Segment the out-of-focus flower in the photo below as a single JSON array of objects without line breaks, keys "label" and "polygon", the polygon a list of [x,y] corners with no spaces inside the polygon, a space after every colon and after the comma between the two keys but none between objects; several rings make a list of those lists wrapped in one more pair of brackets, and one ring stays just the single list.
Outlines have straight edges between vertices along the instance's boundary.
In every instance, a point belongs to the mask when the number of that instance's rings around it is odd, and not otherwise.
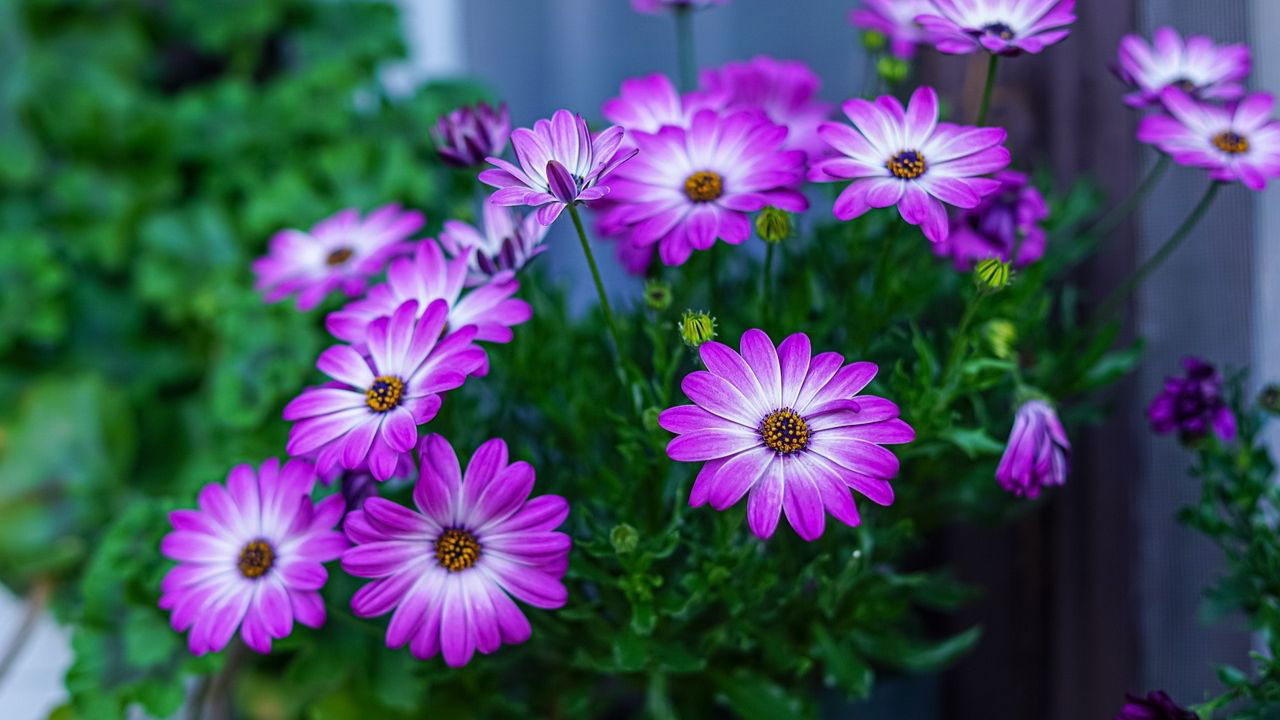
[{"label": "out-of-focus flower", "polygon": [[832,115],[833,106],[816,98],[821,80],[806,63],[792,60],[779,60],[766,56],[759,56],[749,61],[727,63],[719,68],[702,71],[700,79],[700,91],[691,102],[713,107],[726,113],[746,109],[761,110],[774,123],[788,128],[782,147],[788,150],[802,150],[811,158],[817,158],[829,150],[817,133],[818,126]]},{"label": "out-of-focus flower", "polygon": [[491,196],[490,201],[501,206],[526,205],[539,208],[536,218],[544,225],[551,225],[568,204],[597,200],[609,194],[608,175],[636,154],[635,150],[620,147],[624,134],[622,127],[613,126],[592,137],[582,117],[563,109],[556,112],[551,120],[539,119],[532,128],[518,128],[512,134],[512,141],[520,167],[494,156],[487,159],[494,167],[480,173],[478,177],[483,182],[499,189]]},{"label": "out-of-focus flower", "polygon": [[765,206],[757,217],[755,223],[757,233],[761,239],[770,244],[777,244],[789,237],[792,231],[791,218],[789,213],[773,206]]},{"label": "out-of-focus flower", "polygon": [[982,332],[989,345],[994,356],[1001,359],[1010,359],[1015,356],[1018,333],[1017,327],[1011,321],[1000,319],[992,319],[985,324]]},{"label": "out-of-focus flower", "polygon": [[347,209],[319,222],[308,231],[290,229],[279,232],[271,239],[269,254],[254,261],[252,267],[257,277],[256,288],[264,293],[266,302],[276,302],[292,295],[297,295],[297,307],[303,311],[309,310],[321,302],[332,290],[341,289],[347,296],[356,297],[364,291],[369,277],[381,271],[390,257],[410,251],[413,246],[407,239],[423,225],[425,219],[421,212],[403,209],[393,204],[378,208],[362,219],[358,210]]},{"label": "out-of-focus flower", "polygon": [[432,135],[441,159],[448,164],[459,167],[476,167],[484,164],[487,157],[500,155],[506,146],[511,132],[510,115],[506,104],[502,103],[496,110],[483,101],[472,106],[463,106],[440,117],[433,129]]},{"label": "out-of-focus flower", "polygon": [[[387,274],[387,282],[371,288],[364,298],[350,303],[326,317],[326,327],[336,338],[363,347],[370,323],[377,318],[391,315],[407,301],[415,300],[418,308],[425,311],[435,300],[443,300],[447,306],[446,327],[448,331],[474,325],[476,341],[507,343],[513,338],[511,327],[526,322],[531,316],[531,307],[524,301],[513,296],[520,286],[511,274],[500,274],[485,284],[463,293],[471,262],[472,250],[448,260],[435,240],[427,239],[420,243],[413,258],[400,258],[392,262]],[[486,361],[474,370],[483,376],[488,371]]]},{"label": "out-of-focus flower", "polygon": [[1018,255],[1015,267],[1024,267],[1040,259],[1045,252],[1047,235],[1040,223],[1048,217],[1049,209],[1043,197],[1023,173],[1005,170],[993,176],[1001,183],[998,191],[986,197],[977,207],[960,212],[951,219],[949,238],[932,246],[936,255],[952,258],[956,269],[967,271],[979,261],[989,257],[1011,262],[1015,247]]},{"label": "out-of-focus flower", "polygon": [[1126,704],[1113,720],[1198,720],[1198,715],[1177,705],[1164,691],[1149,692],[1145,698],[1126,694]]},{"label": "out-of-focus flower", "polygon": [[993,54],[1015,56],[1024,52],[1035,53],[1066,38],[1071,33],[1066,27],[1075,22],[1075,0],[932,0],[933,9],[926,9],[917,19],[925,31],[931,35],[933,44],[941,52],[951,54],[966,54],[985,50]]},{"label": "out-of-focus flower", "polygon": [[344,536],[332,529],[344,513],[343,496],[333,495],[314,506],[309,496],[317,476],[311,463],[294,459],[281,466],[275,458],[265,460],[257,471],[249,464],[232,468],[225,484],[210,483],[199,492],[198,510],[182,509],[169,513],[174,530],[165,536],[160,547],[164,555],[180,563],[163,578],[159,606],[171,613],[171,626],[180,633],[189,630],[188,647],[196,656],[219,651],[226,646],[238,627],[245,644],[259,653],[269,653],[273,641],[290,635],[295,620],[309,627],[320,627],[325,621],[325,606],[319,592],[328,578],[323,563],[337,559],[348,545]]},{"label": "out-of-focus flower", "polygon": [[699,107],[699,101],[693,97],[683,98],[666,75],[655,73],[649,75],[623,80],[618,97],[607,100],[602,107],[602,113],[606,119],[630,132],[640,131],[653,133],[668,125],[686,127],[693,111]]},{"label": "out-of-focus flower", "polygon": [[851,11],[848,19],[854,26],[881,33],[889,38],[891,52],[898,58],[907,59],[914,57],[918,45],[930,43],[930,36],[915,19],[920,15],[934,12],[933,4],[928,0],[863,0],[862,7]]},{"label": "out-of-focus flower", "polygon": [[463,473],[454,450],[444,438],[435,434],[424,437],[418,449],[422,467],[413,492],[414,509],[377,497],[367,499],[362,509],[349,514],[343,528],[354,545],[342,555],[342,567],[353,576],[375,579],[355,593],[350,604],[358,616],[371,617],[393,612],[386,633],[386,644],[394,649],[407,645],[414,656],[425,660],[441,652],[448,666],[464,666],[477,651],[488,655],[504,644],[524,643],[532,634],[529,622],[512,598],[539,608],[559,608],[568,600],[563,581],[572,539],[557,530],[570,512],[566,499],[552,494],[529,498],[535,482],[535,470],[525,462],[508,463],[507,445],[499,438],[479,446]]},{"label": "out-of-focus flower", "polygon": [[546,249],[542,242],[549,228],[536,220],[533,212],[520,219],[511,209],[486,201],[483,205],[483,230],[459,220],[446,220],[439,239],[445,250],[455,258],[469,254],[467,286],[484,285],[500,274],[516,273]]},{"label": "out-of-focus flower", "polygon": [[1119,45],[1119,60],[1116,72],[1122,80],[1136,90],[1125,97],[1125,102],[1133,107],[1141,108],[1160,104],[1162,89],[1173,86],[1200,100],[1234,100],[1246,93],[1243,83],[1251,70],[1251,54],[1247,45],[1238,44],[1218,46],[1209,37],[1192,35],[1184,40],[1174,28],[1162,27],[1154,32],[1154,42],[1149,44],[1140,36],[1131,34],[1124,37]]},{"label": "out-of-focus flower", "polygon": [[1235,439],[1237,428],[1236,418],[1224,399],[1222,377],[1214,366],[1197,357],[1187,355],[1182,362],[1185,373],[1184,377],[1167,377],[1162,390],[1148,406],[1147,413],[1153,431],[1163,434],[1176,431],[1184,442],[1196,440],[1203,437],[1211,430],[1225,442]]},{"label": "out-of-focus flower", "polygon": [[727,4],[729,0],[631,0],[633,9],[641,13],[655,14],[667,10],[683,8],[688,9],[700,9]]},{"label": "out-of-focus flower", "polygon": [[1033,399],[1023,403],[1016,413],[1015,422],[1004,452],[996,471],[996,478],[1001,487],[1019,497],[1036,498],[1044,487],[1064,484],[1069,470],[1070,443],[1053,407],[1043,401]]},{"label": "out-of-focus flower", "polygon": [[477,329],[471,324],[442,337],[448,315],[448,303],[437,299],[418,317],[418,301],[410,300],[400,305],[390,317],[381,317],[369,323],[366,339],[368,359],[348,345],[335,345],[322,353],[316,366],[336,382],[306,390],[284,408],[284,419],[295,422],[290,432],[287,451],[295,456],[316,452],[318,470],[325,474],[338,464],[348,469],[367,468],[379,482],[387,480],[396,470],[404,453],[410,452],[417,440],[417,426],[434,419],[442,403],[441,393],[459,387],[484,361],[484,351],[472,343]]},{"label": "out-of-focus flower", "polygon": [[770,205],[797,212],[807,208],[807,201],[797,188],[804,178],[804,152],[780,149],[787,130],[764,119],[757,111],[741,111],[726,115],[704,109],[695,115],[688,129],[668,125],[655,133],[636,132],[633,137],[642,153],[617,171],[612,182],[614,191],[602,223],[620,228],[630,243],[639,246],[658,245],[660,258],[666,265],[679,265],[687,261],[693,250],[709,250],[717,239],[739,245],[751,235],[750,213]]},{"label": "out-of-focus flower", "polygon": [[1232,107],[1223,107],[1199,102],[1178,88],[1169,86],[1161,92],[1161,98],[1170,115],[1148,115],[1139,124],[1137,136],[1140,141],[1155,145],[1181,165],[1207,169],[1213,181],[1238,182],[1255,191],[1264,190],[1268,180],[1280,176],[1280,124],[1271,118],[1274,100],[1272,95],[1264,93],[1249,94]]},{"label": "out-of-focus flower", "polygon": [[660,417],[661,426],[678,435],[667,445],[668,456],[680,462],[704,462],[690,491],[690,506],[708,504],[723,511],[748,495],[747,518],[752,531],[761,538],[771,537],[783,512],[799,536],[811,542],[824,532],[826,512],[851,527],[861,522],[849,488],[884,506],[893,502],[893,490],[888,480],[898,473],[899,459],[882,445],[911,442],[915,436],[913,429],[899,418],[898,406],[884,398],[857,394],[875,377],[877,366],[867,361],[845,365],[840,354],[830,352],[811,357],[810,340],[801,332],[786,338],[777,349],[765,333],[755,328],[743,334],[739,353],[719,342],[706,342],[698,349],[707,371],[696,371],[685,377],[681,388],[695,404],[669,408]]},{"label": "out-of-focus flower", "polygon": [[716,319],[705,311],[694,311],[687,308],[678,324],[678,330],[683,340],[688,347],[696,350],[703,344],[713,339],[716,335]]},{"label": "out-of-focus flower", "polygon": [[837,218],[850,221],[874,208],[897,206],[904,221],[921,227],[927,239],[937,243],[946,240],[950,232],[944,202],[965,209],[977,208],[982,199],[1001,188],[1000,180],[978,177],[1007,167],[1011,153],[1000,144],[1007,138],[1005,129],[962,126],[938,122],[938,98],[933,88],[921,87],[914,92],[906,109],[892,96],[882,96],[873,103],[859,98],[848,100],[842,108],[854,127],[839,123],[823,123],[818,130],[825,141],[842,154],[838,157],[821,160],[811,166],[808,179],[819,182],[854,180],[838,197],[832,209]]}]

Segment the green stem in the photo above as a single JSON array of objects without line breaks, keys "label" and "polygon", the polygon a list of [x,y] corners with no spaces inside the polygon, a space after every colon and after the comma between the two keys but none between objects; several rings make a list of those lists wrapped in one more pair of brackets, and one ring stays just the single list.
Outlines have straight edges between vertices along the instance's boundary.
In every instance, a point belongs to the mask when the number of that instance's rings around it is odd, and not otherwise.
[{"label": "green stem", "polygon": [[1084,231],[1093,235],[1100,241],[1110,235],[1136,208],[1154,188],[1170,165],[1170,157],[1162,153],[1159,158],[1130,196],[1122,203],[1116,206],[1093,225]]},{"label": "green stem", "polygon": [[983,126],[986,120],[995,83],[999,56],[995,54],[990,54],[988,67],[985,84],[975,125]]},{"label": "green stem", "polygon": [[1212,181],[1201,199],[1187,218],[1153,255],[1141,264],[1123,283],[1110,293],[1101,305],[1090,324],[1085,337],[1091,336],[1098,326],[1112,315],[1121,301],[1137,286],[1170,257],[1200,221],[1214,200],[1223,183]]},{"label": "green stem", "polygon": [[761,281],[761,297],[762,301],[761,322],[763,323],[766,319],[770,305],[769,299],[771,288],[772,269],[775,250],[775,245],[772,243],[768,243],[766,249],[766,253]]},{"label": "green stem", "polygon": [[708,277],[709,295],[710,299],[709,303],[709,307],[713,312],[716,307],[718,296],[718,262],[719,254],[718,252],[719,244],[715,243],[708,251]]},{"label": "green stem", "polygon": [[582,248],[590,269],[610,335],[615,349],[620,355],[622,347],[615,319],[595,260],[579,213],[576,204],[568,204],[568,209],[579,238]]},{"label": "green stem", "polygon": [[694,44],[694,36],[692,24],[692,5],[678,5],[674,8],[676,31],[677,57],[680,87],[682,92],[689,92],[695,89],[696,83],[696,64]]}]

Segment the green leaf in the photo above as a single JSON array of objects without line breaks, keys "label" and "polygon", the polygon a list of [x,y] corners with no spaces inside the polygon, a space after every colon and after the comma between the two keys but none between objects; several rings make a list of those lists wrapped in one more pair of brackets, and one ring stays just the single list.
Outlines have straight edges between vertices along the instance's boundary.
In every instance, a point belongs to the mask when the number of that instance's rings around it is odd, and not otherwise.
[{"label": "green leaf", "polygon": [[128,663],[138,668],[151,668],[169,660],[173,651],[178,648],[180,637],[168,624],[161,613],[155,610],[137,607],[129,609],[124,626],[124,640],[125,658]]},{"label": "green leaf", "polygon": [[953,444],[962,450],[968,458],[972,458],[1002,454],[1004,445],[990,436],[984,428],[975,428],[953,427],[943,431],[940,435],[943,439]]},{"label": "green leaf", "polygon": [[786,692],[776,684],[762,677],[741,673],[734,675],[716,675],[716,685],[728,706],[743,720],[793,720],[807,715],[802,713],[801,703],[796,699],[788,696]]},{"label": "green leaf", "polygon": [[848,697],[858,699],[869,697],[874,679],[874,672],[868,663],[859,656],[849,644],[843,644],[833,637],[823,624],[814,624],[811,629],[817,646],[817,654],[822,659],[826,684],[836,686],[843,690]]},{"label": "green leaf", "polygon": [[910,639],[900,634],[874,634],[863,631],[854,631],[851,635],[855,645],[864,653],[878,662],[887,666],[917,672],[935,671],[948,665],[970,650],[981,636],[981,628],[975,627],[939,642],[931,643]]}]

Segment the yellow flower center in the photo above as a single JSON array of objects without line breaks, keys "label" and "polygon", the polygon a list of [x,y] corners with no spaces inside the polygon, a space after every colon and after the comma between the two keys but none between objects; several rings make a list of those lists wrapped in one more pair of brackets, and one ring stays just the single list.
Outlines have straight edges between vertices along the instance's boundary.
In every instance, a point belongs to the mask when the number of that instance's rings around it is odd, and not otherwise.
[{"label": "yellow flower center", "polygon": [[900,153],[889,160],[885,165],[896,178],[908,180],[917,178],[926,172],[927,166],[924,155],[914,150],[908,150]]},{"label": "yellow flower center", "polygon": [[326,259],[327,266],[336,266],[342,264],[352,257],[354,252],[351,248],[341,247],[330,252]]},{"label": "yellow flower center", "polygon": [[242,575],[247,578],[254,579],[261,577],[272,567],[274,560],[274,552],[270,545],[264,540],[256,540],[249,543],[243,548],[238,561],[237,566]]},{"label": "yellow flower center", "polygon": [[1242,154],[1246,152],[1251,148],[1248,139],[1240,135],[1233,131],[1225,131],[1215,136],[1212,140],[1213,144],[1220,150],[1229,154]]},{"label": "yellow flower center", "polygon": [[723,182],[720,175],[712,171],[699,171],[689,175],[684,184],[684,192],[689,199],[695,202],[710,202],[719,198],[723,193]]},{"label": "yellow flower center", "polygon": [[445,530],[435,543],[435,555],[440,565],[452,572],[458,572],[473,567],[477,561],[481,551],[481,546],[472,534],[464,530],[456,528],[450,528]]},{"label": "yellow flower center", "polygon": [[806,421],[791,408],[782,408],[771,413],[760,423],[759,432],[766,446],[780,454],[786,455],[795,453],[807,447],[811,437],[811,431]]},{"label": "yellow flower center", "polygon": [[377,377],[366,392],[366,402],[373,411],[381,413],[388,412],[399,404],[404,388],[404,382],[398,377],[388,375]]}]

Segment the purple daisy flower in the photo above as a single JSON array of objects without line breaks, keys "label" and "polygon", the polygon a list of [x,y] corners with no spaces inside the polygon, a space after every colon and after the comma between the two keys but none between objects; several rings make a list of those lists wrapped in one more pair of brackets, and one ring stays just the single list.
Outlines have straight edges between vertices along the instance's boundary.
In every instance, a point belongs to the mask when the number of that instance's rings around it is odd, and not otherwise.
[{"label": "purple daisy flower", "polygon": [[891,53],[902,59],[910,59],[914,57],[918,45],[931,43],[931,37],[916,20],[917,16],[934,12],[934,6],[930,0],[863,0],[863,7],[850,11],[849,20],[853,26],[881,33],[889,39]]},{"label": "purple daisy flower", "polygon": [[333,290],[340,289],[348,296],[355,297],[363,292],[369,277],[381,271],[388,259],[412,249],[407,239],[423,225],[425,219],[421,212],[402,209],[393,204],[378,208],[362,219],[356,209],[344,210],[316,224],[307,232],[290,229],[279,232],[271,239],[269,254],[254,261],[252,267],[257,277],[256,288],[264,293],[266,302],[277,302],[296,293],[298,310],[307,311],[317,305]]},{"label": "purple daisy flower", "polygon": [[631,0],[633,9],[639,12],[651,14],[656,14],[668,9],[683,8],[699,9],[728,4],[728,0]]},{"label": "purple daisy flower", "polygon": [[417,441],[417,427],[434,418],[442,403],[440,393],[456,388],[484,362],[484,351],[471,343],[477,331],[471,324],[442,337],[448,315],[448,303],[437,298],[418,318],[418,302],[410,299],[399,306],[390,317],[379,317],[369,324],[366,339],[369,354],[367,358],[348,345],[334,345],[322,353],[316,366],[336,382],[306,390],[284,408],[284,420],[296,421],[290,432],[287,451],[295,456],[316,452],[319,472],[328,474],[339,462],[346,469],[362,469],[366,465],[377,481],[384,481],[395,473],[403,454],[409,452]]},{"label": "purple daisy flower", "polygon": [[1023,173],[1006,170],[993,176],[1002,185],[998,191],[988,196],[975,208],[962,211],[952,218],[948,239],[932,246],[936,255],[952,258],[957,270],[968,271],[979,261],[994,257],[1010,263],[1015,247],[1018,255],[1015,267],[1024,267],[1040,259],[1045,251],[1047,235],[1040,223],[1049,216],[1049,208],[1043,197]]},{"label": "purple daisy flower", "polygon": [[1280,176],[1280,124],[1271,118],[1274,100],[1272,95],[1264,93],[1250,94],[1229,108],[1199,102],[1176,87],[1165,87],[1160,96],[1170,115],[1149,115],[1140,122],[1137,134],[1139,140],[1156,146],[1180,164],[1209,170],[1211,179],[1224,182],[1238,181],[1256,192],[1265,189],[1268,179]]},{"label": "purple daisy flower", "polygon": [[1216,367],[1197,357],[1188,356],[1183,358],[1184,377],[1167,377],[1163,389],[1148,406],[1147,414],[1152,430],[1160,434],[1177,431],[1184,442],[1197,440],[1211,431],[1224,441],[1231,441],[1236,437],[1237,427],[1235,416],[1223,397],[1223,380]]},{"label": "purple daisy flower", "polygon": [[1137,109],[1160,104],[1162,89],[1171,86],[1176,87],[1200,100],[1234,100],[1246,93],[1243,83],[1251,70],[1251,54],[1247,45],[1241,44],[1219,46],[1206,36],[1190,36],[1184,40],[1174,28],[1162,27],[1154,32],[1154,42],[1149,44],[1142,37],[1131,34],[1124,37],[1120,43],[1117,75],[1136,90],[1125,97],[1125,103]]},{"label": "purple daisy flower", "polygon": [[[525,301],[512,297],[520,286],[511,274],[500,274],[486,283],[463,294],[475,252],[471,250],[447,260],[437,241],[426,239],[420,243],[412,258],[400,258],[392,262],[387,272],[387,282],[371,288],[364,298],[350,303],[326,317],[326,328],[339,339],[362,347],[371,322],[379,317],[389,316],[409,300],[417,301],[417,308],[429,309],[436,300],[442,300],[447,308],[446,329],[475,326],[475,340],[507,344],[513,337],[511,327],[526,322],[531,316],[531,308]],[[486,361],[475,369],[480,376],[487,373]]]},{"label": "purple daisy flower", "polygon": [[473,167],[483,165],[487,157],[500,155],[506,146],[511,132],[510,115],[506,104],[502,102],[496,110],[483,101],[472,106],[460,107],[439,118],[433,129],[432,134],[438,152],[443,162],[456,167]]},{"label": "purple daisy flower", "polygon": [[934,46],[941,52],[951,54],[966,54],[985,50],[993,54],[1015,56],[1023,52],[1038,53],[1048,46],[1061,41],[1071,33],[1065,28],[1076,21],[1075,10],[1076,0],[932,0],[933,8],[925,10],[917,19],[924,31],[931,34]]},{"label": "purple daisy flower", "polygon": [[752,232],[748,214],[769,205],[793,212],[805,211],[809,203],[797,188],[804,176],[804,152],[781,149],[787,130],[768,121],[754,110],[722,115],[712,110],[701,110],[693,118],[688,128],[665,126],[656,133],[636,132],[633,137],[642,152],[635,160],[617,171],[606,222],[626,227],[627,241],[640,247],[658,244],[661,260],[668,265],[684,264],[694,249],[708,250],[717,239],[740,245]]},{"label": "purple daisy flower", "polygon": [[618,97],[607,100],[602,107],[602,113],[606,119],[630,132],[640,131],[653,133],[668,125],[687,127],[693,111],[700,108],[697,96],[682,97],[671,80],[666,75],[656,73],[624,80]]},{"label": "purple daisy flower", "polygon": [[343,496],[334,494],[314,506],[309,496],[317,475],[309,462],[293,459],[282,467],[274,457],[264,461],[256,472],[251,465],[239,465],[230,471],[225,485],[211,482],[198,493],[198,510],[182,509],[169,513],[173,529],[161,542],[161,553],[179,563],[162,580],[159,607],[171,613],[171,626],[178,632],[190,631],[187,645],[194,655],[223,650],[238,627],[245,644],[259,653],[269,653],[273,640],[289,636],[295,620],[309,627],[320,627],[325,621],[325,607],[319,591],[328,578],[323,563],[337,559],[348,545],[344,536],[333,529],[344,512]]},{"label": "purple daisy flower", "polygon": [[931,87],[920,87],[914,92],[906,109],[892,96],[882,96],[873,103],[859,98],[848,100],[842,108],[854,127],[839,123],[824,123],[818,128],[822,138],[844,156],[820,160],[811,166],[808,179],[819,182],[854,180],[839,196],[832,209],[836,217],[844,221],[859,217],[871,209],[897,205],[904,221],[921,227],[927,239],[937,243],[948,239],[949,225],[943,202],[965,209],[975,209],[985,197],[1001,189],[1000,180],[976,177],[1004,169],[1012,159],[1008,150],[1001,145],[1008,135],[1004,129],[953,125],[938,122],[938,97]]},{"label": "purple daisy flower", "polygon": [[717,69],[703,70],[700,79],[704,105],[716,107],[725,112],[746,109],[762,110],[771,121],[789,129],[783,148],[803,150],[811,159],[828,152],[828,148],[817,133],[818,126],[830,116],[833,106],[816,98],[821,81],[808,65],[799,61],[777,60],[767,56],[759,56],[749,61],[728,63]]},{"label": "purple daisy flower", "polygon": [[900,418],[897,405],[881,397],[857,394],[875,377],[877,366],[866,361],[844,365],[843,357],[831,351],[812,357],[809,338],[803,333],[792,334],[776,348],[765,332],[752,328],[741,337],[740,352],[713,340],[698,347],[706,371],[691,372],[682,382],[682,389],[695,404],[668,408],[659,417],[660,426],[679,435],[667,445],[668,456],[680,462],[704,462],[690,492],[690,506],[710,505],[723,511],[748,495],[747,518],[752,531],[762,539],[772,536],[782,511],[799,536],[810,542],[824,533],[825,511],[850,527],[860,523],[850,488],[881,505],[891,505],[894,495],[889,479],[898,473],[899,460],[881,445],[912,442],[915,431]]},{"label": "purple daisy flower", "polygon": [[556,112],[550,120],[538,120],[532,129],[518,128],[512,133],[512,143],[521,167],[496,157],[487,158],[496,167],[480,172],[479,180],[498,189],[489,201],[502,206],[526,205],[539,208],[536,218],[544,225],[551,225],[568,204],[597,200],[608,194],[610,189],[604,182],[613,171],[635,155],[636,150],[620,147],[625,133],[621,127],[612,126],[593,137],[582,117],[563,109]]},{"label": "purple daisy flower", "polygon": [[1179,706],[1163,691],[1155,691],[1148,694],[1145,698],[1126,694],[1126,704],[1113,720],[1198,720],[1199,716],[1195,713]]},{"label": "purple daisy flower", "polygon": [[1044,486],[1064,484],[1069,468],[1070,443],[1054,409],[1042,400],[1028,400],[1018,409],[1010,436],[996,472],[996,478],[1001,487],[1019,497],[1037,498]]},{"label": "purple daisy flower", "polygon": [[571,538],[555,529],[568,517],[568,501],[554,494],[528,498],[536,480],[533,468],[523,461],[509,464],[506,442],[495,438],[478,447],[463,474],[454,450],[441,435],[426,436],[419,447],[422,469],[413,492],[414,510],[375,496],[366,500],[363,509],[349,514],[344,530],[355,545],[342,555],[342,567],[354,576],[376,579],[356,592],[350,605],[361,618],[393,612],[386,633],[386,644],[394,649],[408,644],[412,655],[425,660],[441,651],[448,666],[465,666],[476,650],[488,655],[504,644],[524,643],[532,632],[528,621],[512,598],[539,608],[552,609],[564,606],[568,594],[561,580],[567,568]]},{"label": "purple daisy flower", "polygon": [[547,248],[542,243],[549,228],[537,221],[532,212],[520,219],[510,208],[496,205],[486,200],[483,204],[483,230],[459,220],[446,220],[439,239],[445,250],[454,258],[468,256],[466,286],[471,287],[481,285],[518,272]]}]

